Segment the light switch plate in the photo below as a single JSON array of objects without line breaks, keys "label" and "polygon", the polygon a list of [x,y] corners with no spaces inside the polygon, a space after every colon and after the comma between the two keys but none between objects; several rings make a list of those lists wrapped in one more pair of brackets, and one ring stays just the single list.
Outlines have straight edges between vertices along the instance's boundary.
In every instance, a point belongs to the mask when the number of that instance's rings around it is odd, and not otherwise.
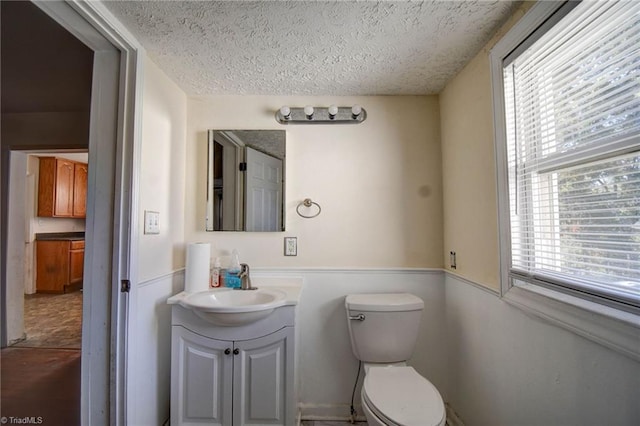
[{"label": "light switch plate", "polygon": [[297,238],[295,237],[284,237],[284,255],[287,256],[297,256]]},{"label": "light switch plate", "polygon": [[160,234],[159,221],[159,212],[151,211],[146,211],[145,209],[144,216],[144,234]]}]

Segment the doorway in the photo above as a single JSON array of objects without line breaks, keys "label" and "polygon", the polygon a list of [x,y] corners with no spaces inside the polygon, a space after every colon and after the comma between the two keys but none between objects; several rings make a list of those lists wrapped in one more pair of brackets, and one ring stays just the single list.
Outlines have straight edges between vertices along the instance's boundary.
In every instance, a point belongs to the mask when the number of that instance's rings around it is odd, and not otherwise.
[{"label": "doorway", "polygon": [[[9,306],[14,313],[9,319],[8,329],[21,336],[1,351],[2,385],[2,416],[8,418],[36,417],[42,419],[43,424],[80,424],[81,355],[82,319],[82,270],[76,272],[80,279],[75,279],[70,266],[85,250],[70,250],[72,244],[79,246],[84,244],[85,219],[83,215],[85,198],[87,153],[12,151],[10,166],[8,217],[10,228],[8,234],[8,252],[12,257],[7,266],[8,276],[7,288],[15,301]],[[73,217],[47,217],[54,211],[46,211],[56,191],[60,200],[57,213],[63,214],[67,198],[78,204]],[[77,176],[63,174],[57,176],[49,165],[58,162],[61,170],[78,169]],[[22,295],[24,303],[17,303],[16,299]],[[51,392],[59,387],[65,392]],[[47,185],[55,179],[57,186]]]},{"label": "doorway", "polygon": [[[6,244],[6,315],[7,348],[1,352],[2,384],[2,416],[8,418],[37,417],[45,424],[80,424],[82,323],[82,294],[79,287],[49,288],[35,283],[57,280],[63,271],[68,278],[70,261],[78,262],[77,256],[68,249],[63,253],[62,246],[72,242],[59,240],[43,243],[55,246],[55,256],[45,267],[37,268],[48,258],[41,252],[40,235],[67,239],[72,232],[84,238],[85,221],[80,212],[71,217],[64,212],[40,212],[39,193],[44,194],[44,185],[39,185],[39,177],[52,184],[48,192],[61,200],[65,193],[73,197],[74,173],[69,174],[71,186],[64,184],[62,169],[40,174],[40,160],[58,158],[69,164],[88,164],[88,155],[94,52],[30,2],[2,2],[2,88],[3,154],[9,156],[8,192]],[[66,153],[59,150],[72,146],[74,150],[83,149],[84,153]],[[86,204],[86,198],[77,193],[78,203]],[[57,386],[67,392],[49,392]],[[34,146],[47,149],[33,151]]]},{"label": "doorway", "polygon": [[[88,152],[52,151],[22,152],[12,152],[11,168],[19,168],[11,173],[10,186],[9,221],[19,229],[24,229],[24,247],[22,259],[18,247],[13,258],[15,266],[9,264],[9,268],[23,266],[22,280],[18,270],[12,274],[19,282],[7,282],[8,286],[23,286],[24,297],[22,317],[23,325],[20,330],[24,333],[16,343],[9,342],[10,346],[24,348],[39,348],[81,350],[82,301],[86,213],[86,192]],[[17,324],[8,324],[8,329],[17,329]],[[52,201],[57,201],[57,211],[54,211]],[[57,169],[62,171],[58,176]]]},{"label": "doorway", "polygon": [[[19,18],[16,22],[29,32],[28,36],[15,38],[6,36],[5,6],[14,2],[2,2],[2,89],[3,100],[2,123],[2,243],[0,297],[0,342],[3,347],[9,343],[8,316],[12,315],[11,291],[8,286],[8,234],[9,226],[6,213],[9,201],[9,171],[11,151],[27,149],[78,148],[78,140],[82,140],[82,148],[89,149],[89,166],[84,271],[83,311],[79,416],[81,424],[125,424],[125,400],[126,378],[125,373],[128,294],[120,292],[120,281],[129,279],[129,265],[131,261],[131,239],[134,126],[138,109],[135,91],[138,86],[137,70],[139,66],[138,49],[114,27],[102,5],[79,1],[53,1],[49,2],[16,2],[30,7],[68,32],[92,52],[91,92],[88,127],[83,130],[76,119],[83,111],[74,110],[20,111],[12,113],[4,109],[5,89],[13,86],[5,84],[5,66],[12,63],[4,60],[4,55],[12,50],[5,48],[12,42],[25,43],[39,27],[29,25]],[[66,96],[54,96],[56,85],[33,91],[43,95],[54,105]],[[82,131],[82,138],[65,138],[62,142],[57,136],[61,130]],[[41,59],[37,76],[48,75],[48,61]],[[28,58],[29,49],[17,46]],[[65,53],[55,49],[48,52],[54,55]],[[18,96],[23,100],[29,96]]]}]

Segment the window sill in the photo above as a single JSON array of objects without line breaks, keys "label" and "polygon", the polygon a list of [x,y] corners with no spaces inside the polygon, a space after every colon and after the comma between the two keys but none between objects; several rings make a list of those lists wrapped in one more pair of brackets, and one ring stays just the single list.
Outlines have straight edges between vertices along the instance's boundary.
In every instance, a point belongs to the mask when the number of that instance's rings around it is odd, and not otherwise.
[{"label": "window sill", "polygon": [[502,296],[505,301],[529,313],[621,353],[634,359],[640,361],[640,315],[622,311],[596,303],[518,280],[514,280],[514,285]]}]

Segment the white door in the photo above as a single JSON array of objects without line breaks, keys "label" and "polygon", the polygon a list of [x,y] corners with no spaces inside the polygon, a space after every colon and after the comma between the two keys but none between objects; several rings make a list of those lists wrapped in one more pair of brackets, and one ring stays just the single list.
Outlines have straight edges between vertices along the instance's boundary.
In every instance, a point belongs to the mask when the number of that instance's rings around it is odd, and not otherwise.
[{"label": "white door", "polygon": [[291,425],[295,423],[295,419],[293,387],[293,345],[294,327],[286,327],[276,332],[264,337],[251,340],[235,342],[235,348],[240,350],[234,358],[234,384],[233,388],[234,398],[234,425]]},{"label": "white door", "polygon": [[190,331],[180,326],[173,326],[172,334],[171,425],[179,426],[194,425],[209,425],[232,426],[232,404],[233,342],[206,338]]},{"label": "white door", "polygon": [[247,165],[245,183],[246,231],[282,231],[282,192],[283,164],[281,160],[246,146],[246,155],[245,160]]}]

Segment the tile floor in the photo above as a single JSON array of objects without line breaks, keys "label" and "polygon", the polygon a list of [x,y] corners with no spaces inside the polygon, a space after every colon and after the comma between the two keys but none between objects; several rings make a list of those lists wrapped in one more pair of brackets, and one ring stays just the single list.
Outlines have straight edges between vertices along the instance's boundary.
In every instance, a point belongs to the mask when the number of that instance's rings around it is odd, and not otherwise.
[{"label": "tile floor", "polygon": [[26,340],[13,345],[12,347],[27,347],[77,349],[81,349],[82,300],[83,293],[79,290],[71,293],[61,294],[41,294],[25,295],[25,308],[24,313]]}]

